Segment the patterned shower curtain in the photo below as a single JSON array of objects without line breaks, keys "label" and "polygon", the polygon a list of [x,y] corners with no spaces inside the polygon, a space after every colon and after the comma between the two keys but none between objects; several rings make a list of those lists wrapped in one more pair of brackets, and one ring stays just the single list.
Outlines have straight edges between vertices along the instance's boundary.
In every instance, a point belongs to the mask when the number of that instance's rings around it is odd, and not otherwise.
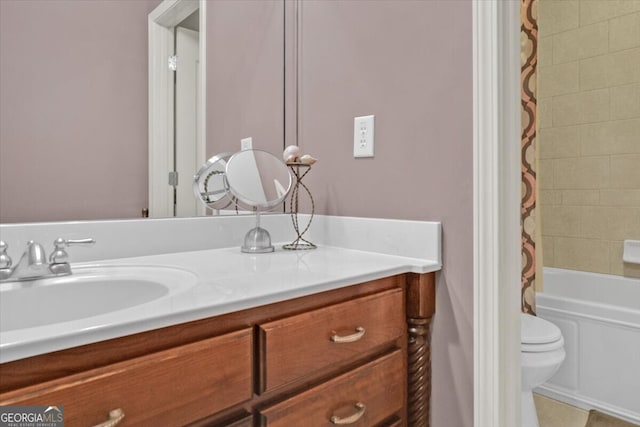
[{"label": "patterned shower curtain", "polygon": [[521,0],[521,116],[522,120],[521,149],[522,200],[521,207],[522,241],[522,270],[521,293],[521,310],[526,313],[535,314],[536,247],[535,240],[537,226],[536,221],[536,100],[538,32],[537,21],[537,0]]}]

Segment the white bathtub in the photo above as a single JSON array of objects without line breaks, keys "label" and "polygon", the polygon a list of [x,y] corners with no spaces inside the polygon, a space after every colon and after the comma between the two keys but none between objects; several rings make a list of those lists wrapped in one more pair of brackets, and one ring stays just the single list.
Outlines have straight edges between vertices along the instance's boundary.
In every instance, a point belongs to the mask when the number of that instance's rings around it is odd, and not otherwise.
[{"label": "white bathtub", "polygon": [[535,391],[546,396],[586,409],[597,409],[636,423],[640,423],[640,280],[616,276],[550,268],[544,268],[544,292],[536,295],[537,312],[539,316],[556,324],[562,331],[565,341],[566,358],[557,375]]}]

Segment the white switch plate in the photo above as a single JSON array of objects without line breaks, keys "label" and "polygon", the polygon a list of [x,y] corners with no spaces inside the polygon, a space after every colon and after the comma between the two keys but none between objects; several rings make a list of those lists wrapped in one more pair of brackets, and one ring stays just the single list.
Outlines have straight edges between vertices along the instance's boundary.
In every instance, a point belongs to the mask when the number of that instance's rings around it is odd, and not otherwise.
[{"label": "white switch plate", "polygon": [[354,122],[354,145],[353,154],[355,158],[370,157],[374,157],[374,115],[369,115],[367,116],[355,117]]},{"label": "white switch plate", "polygon": [[252,137],[249,137],[241,139],[241,150],[248,150],[252,149]]}]

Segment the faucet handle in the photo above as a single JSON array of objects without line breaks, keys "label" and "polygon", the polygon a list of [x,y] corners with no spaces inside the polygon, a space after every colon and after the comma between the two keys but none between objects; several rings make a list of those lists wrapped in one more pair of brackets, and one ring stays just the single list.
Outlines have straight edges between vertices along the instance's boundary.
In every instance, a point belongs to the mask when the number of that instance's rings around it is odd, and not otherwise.
[{"label": "faucet handle", "polygon": [[77,239],[67,239],[59,238],[54,241],[54,245],[58,246],[59,245],[64,246],[87,245],[91,245],[96,243],[95,239],[91,238]]},{"label": "faucet handle", "polygon": [[11,257],[7,254],[8,244],[7,246],[6,242],[0,240],[0,269],[8,269],[12,266],[12,261]]},{"label": "faucet handle", "polygon": [[79,239],[66,239],[59,237],[54,241],[54,245],[55,249],[50,256],[49,260],[51,264],[55,264],[68,262],[68,254],[64,248],[71,246],[78,245],[91,245],[95,243],[95,239],[91,238]]}]

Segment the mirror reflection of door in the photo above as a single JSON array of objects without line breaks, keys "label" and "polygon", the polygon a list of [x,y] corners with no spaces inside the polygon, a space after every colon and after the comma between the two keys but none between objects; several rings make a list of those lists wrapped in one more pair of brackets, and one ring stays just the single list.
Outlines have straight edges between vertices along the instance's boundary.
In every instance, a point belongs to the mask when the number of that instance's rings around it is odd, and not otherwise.
[{"label": "mirror reflection of door", "polygon": [[206,15],[206,0],[163,0],[149,15],[149,210],[149,216],[154,218],[165,217],[187,217],[205,214],[205,208],[197,203],[192,190],[193,176],[205,160],[205,130],[204,121],[205,113],[206,71],[206,26],[204,22]]},{"label": "mirror reflection of door", "polygon": [[195,216],[198,212],[199,205],[193,195],[192,185],[192,178],[199,167],[200,162],[197,155],[198,110],[199,82],[198,70],[199,56],[199,14],[197,10],[175,28],[175,53],[176,57],[175,84],[175,106],[174,113],[175,127],[174,150],[174,168],[178,178],[174,182],[174,216],[181,217]]}]

